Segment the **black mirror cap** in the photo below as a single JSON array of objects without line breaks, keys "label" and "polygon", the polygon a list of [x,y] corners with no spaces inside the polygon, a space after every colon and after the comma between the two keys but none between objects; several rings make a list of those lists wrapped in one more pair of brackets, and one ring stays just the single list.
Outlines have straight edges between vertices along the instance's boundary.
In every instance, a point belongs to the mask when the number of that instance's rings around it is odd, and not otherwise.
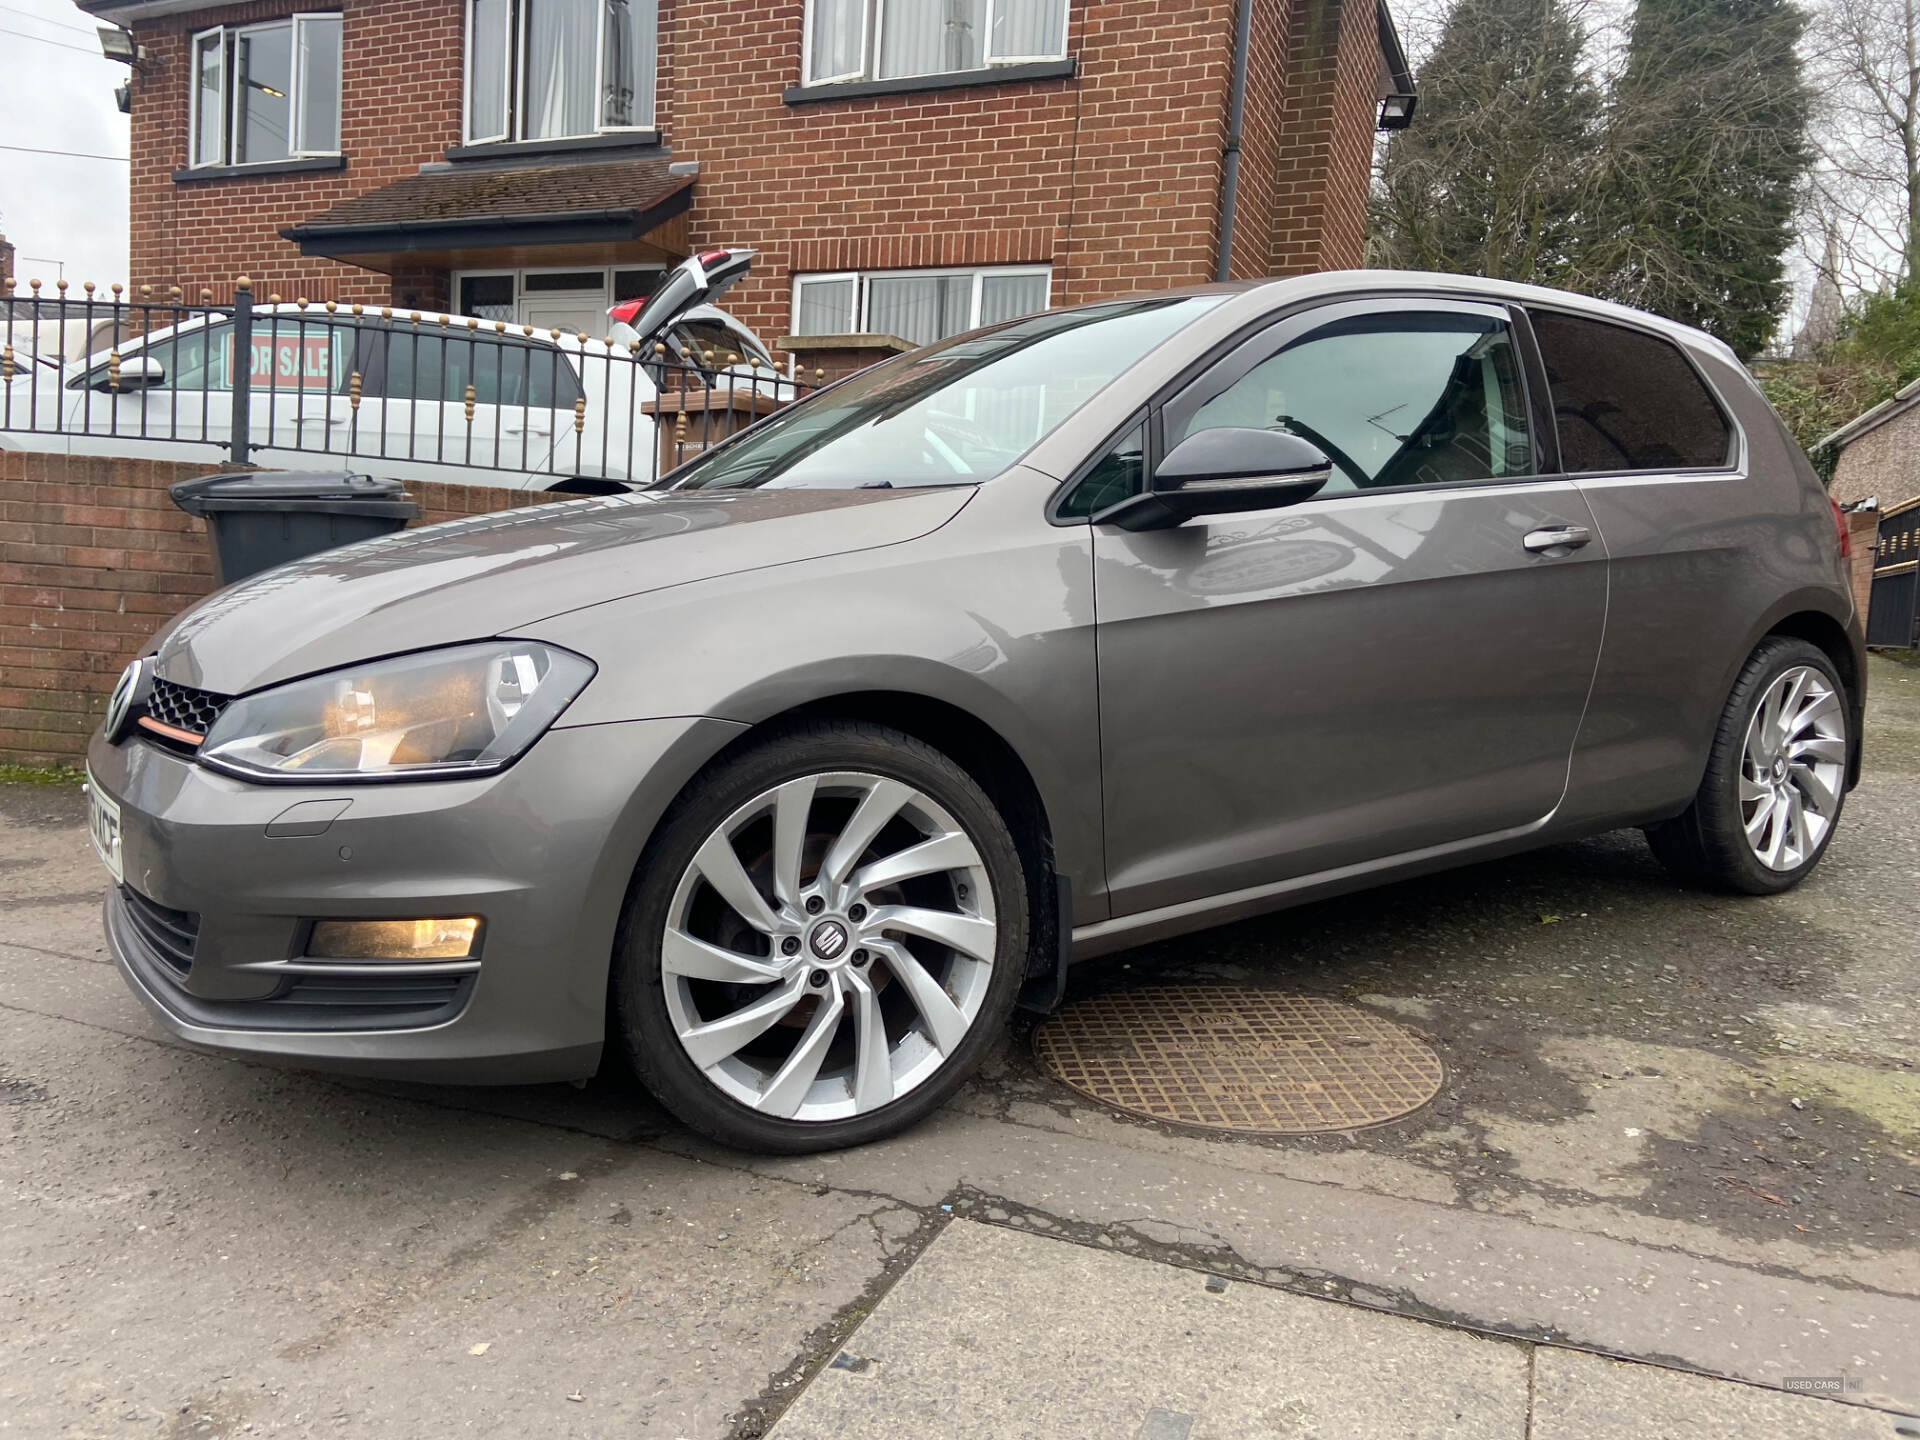
[{"label": "black mirror cap", "polygon": [[1314,495],[1331,479],[1332,461],[1312,442],[1287,431],[1223,426],[1197,432],[1171,449],[1156,470],[1149,489],[1092,518],[1097,522],[1132,530],[1167,528],[1204,515],[1266,510],[1297,503]]}]

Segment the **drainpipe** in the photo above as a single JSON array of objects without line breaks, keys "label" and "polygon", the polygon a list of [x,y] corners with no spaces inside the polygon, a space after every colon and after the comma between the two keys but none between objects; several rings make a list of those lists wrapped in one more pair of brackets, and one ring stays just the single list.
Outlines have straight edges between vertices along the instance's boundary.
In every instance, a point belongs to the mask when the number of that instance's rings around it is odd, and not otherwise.
[{"label": "drainpipe", "polygon": [[1226,141],[1223,153],[1223,181],[1220,243],[1215,275],[1217,282],[1229,279],[1236,214],[1237,189],[1250,41],[1252,0],[1239,0],[1238,5]]}]

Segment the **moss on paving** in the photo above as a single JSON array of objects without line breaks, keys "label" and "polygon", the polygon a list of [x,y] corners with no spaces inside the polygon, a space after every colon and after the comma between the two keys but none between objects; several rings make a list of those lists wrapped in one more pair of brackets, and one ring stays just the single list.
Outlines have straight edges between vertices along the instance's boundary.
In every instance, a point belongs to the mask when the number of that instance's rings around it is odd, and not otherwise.
[{"label": "moss on paving", "polygon": [[47,785],[76,785],[84,781],[84,773],[78,769],[62,765],[42,767],[0,763],[0,783],[9,783]]}]

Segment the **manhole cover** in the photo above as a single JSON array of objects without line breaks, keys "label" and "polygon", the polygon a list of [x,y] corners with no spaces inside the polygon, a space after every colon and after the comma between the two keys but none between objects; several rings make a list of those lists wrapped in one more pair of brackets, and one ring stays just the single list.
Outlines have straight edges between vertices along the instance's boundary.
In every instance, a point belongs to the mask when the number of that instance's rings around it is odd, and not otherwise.
[{"label": "manhole cover", "polygon": [[1069,1087],[1116,1109],[1158,1120],[1241,1132],[1306,1133],[1344,1130],[1380,1124],[1417,1110],[1438,1092],[1445,1074],[1437,1054],[1407,1031],[1360,1009],[1325,999],[1236,986],[1173,986],[1106,994],[1077,1003],[1048,1019],[1034,1034],[1035,1053],[1043,1068]]}]

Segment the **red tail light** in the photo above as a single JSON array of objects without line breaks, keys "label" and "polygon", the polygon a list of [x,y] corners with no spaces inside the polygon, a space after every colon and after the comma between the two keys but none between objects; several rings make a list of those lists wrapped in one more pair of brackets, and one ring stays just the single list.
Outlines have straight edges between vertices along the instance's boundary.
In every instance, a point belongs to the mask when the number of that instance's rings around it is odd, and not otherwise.
[{"label": "red tail light", "polygon": [[732,252],[724,248],[701,253],[697,258],[703,268],[710,266],[729,259]]},{"label": "red tail light", "polygon": [[620,302],[608,310],[609,316],[617,322],[631,324],[644,304],[644,300],[635,299]]},{"label": "red tail light", "polygon": [[1845,513],[1837,503],[1829,498],[1829,504],[1837,534],[1840,558],[1845,559],[1851,558],[1852,550],[1849,524]]}]

